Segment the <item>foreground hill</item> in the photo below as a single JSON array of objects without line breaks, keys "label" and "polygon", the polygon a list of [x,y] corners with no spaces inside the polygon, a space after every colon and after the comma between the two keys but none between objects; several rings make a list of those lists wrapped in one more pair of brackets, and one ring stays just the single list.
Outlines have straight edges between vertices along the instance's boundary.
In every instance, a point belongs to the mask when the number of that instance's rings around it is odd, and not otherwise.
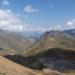
[{"label": "foreground hill", "polygon": [[19,52],[25,49],[30,46],[33,42],[33,40],[29,38],[29,39],[21,36],[17,34],[9,32],[1,31],[0,32],[0,54],[9,54],[7,53],[11,54],[15,53],[17,50],[17,53],[21,53]]},{"label": "foreground hill", "polygon": [[43,71],[36,71],[22,66],[13,62],[8,60],[1,56],[0,57],[0,75],[63,75],[63,74],[57,71],[52,70],[48,69],[44,69]]},{"label": "foreground hill", "polygon": [[61,48],[66,49],[75,50],[75,38],[74,38],[66,33],[59,31],[49,31],[51,32],[47,32],[43,34],[37,42],[36,42],[29,48],[25,51],[24,52],[23,54],[26,56],[35,55],[39,53],[43,52],[51,48]]},{"label": "foreground hill", "polygon": [[19,65],[8,60],[0,56],[0,75],[35,75],[36,73],[34,71]]}]

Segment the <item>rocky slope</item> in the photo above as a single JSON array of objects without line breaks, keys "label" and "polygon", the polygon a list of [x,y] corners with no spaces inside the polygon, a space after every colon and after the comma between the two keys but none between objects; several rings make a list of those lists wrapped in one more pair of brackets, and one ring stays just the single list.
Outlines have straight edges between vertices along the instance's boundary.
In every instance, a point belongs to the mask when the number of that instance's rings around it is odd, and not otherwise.
[{"label": "rocky slope", "polygon": [[34,55],[45,51],[46,50],[50,49],[51,48],[61,48],[66,49],[75,50],[75,38],[74,38],[66,33],[59,31],[49,31],[51,32],[47,32],[42,35],[39,40],[35,42],[32,46],[25,51],[24,52],[23,54],[27,56],[32,55]]}]

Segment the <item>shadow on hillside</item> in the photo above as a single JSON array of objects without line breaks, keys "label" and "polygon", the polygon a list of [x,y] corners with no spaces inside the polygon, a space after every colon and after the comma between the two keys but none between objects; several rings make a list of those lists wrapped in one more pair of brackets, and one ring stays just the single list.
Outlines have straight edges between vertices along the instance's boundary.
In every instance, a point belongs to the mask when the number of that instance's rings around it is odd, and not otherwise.
[{"label": "shadow on hillside", "polygon": [[[68,70],[75,70],[75,51],[70,50],[66,50],[59,48],[53,48],[51,49],[50,49],[42,53],[40,53],[34,56],[25,57],[20,55],[7,55],[4,57],[8,58],[8,59],[13,61],[26,67],[32,68],[33,69],[42,70],[44,68],[49,68],[60,71],[65,70],[63,71]],[[69,62],[70,63],[67,62],[68,60]],[[52,64],[54,63],[54,65]],[[58,61],[60,62],[57,62]],[[52,66],[53,65],[53,68]]]}]

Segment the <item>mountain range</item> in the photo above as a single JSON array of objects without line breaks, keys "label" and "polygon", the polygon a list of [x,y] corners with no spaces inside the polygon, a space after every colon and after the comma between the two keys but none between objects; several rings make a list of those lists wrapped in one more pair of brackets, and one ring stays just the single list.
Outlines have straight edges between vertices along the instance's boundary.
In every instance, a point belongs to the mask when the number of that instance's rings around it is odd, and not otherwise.
[{"label": "mountain range", "polygon": [[[6,32],[2,30],[0,30],[0,63],[3,65],[0,65],[0,71],[2,70],[1,74],[4,75],[6,73],[8,74],[6,75],[10,75],[10,71],[13,75],[24,75],[24,73],[27,73],[27,75],[31,75],[29,74],[36,75],[50,75],[48,74],[55,75],[63,75],[63,74],[67,75],[72,74],[74,75],[75,73],[75,40],[74,33],[75,35],[74,30],[75,32],[74,28],[73,30],[66,30],[62,31],[54,30],[48,31],[44,33],[43,34],[43,35],[36,37],[36,38],[35,40],[34,36],[29,37],[24,35],[24,36],[21,34],[20,33]],[[9,66],[7,70],[7,65]],[[12,60],[14,62],[11,62]],[[10,66],[13,65],[13,67]],[[7,60],[8,58],[9,60]],[[9,61],[10,59],[11,61]],[[2,57],[3,56],[5,57]],[[16,63],[18,64],[15,64]],[[29,68],[26,68],[27,67]]]},{"label": "mountain range", "polygon": [[75,38],[71,35],[68,33],[60,31],[55,30],[51,30],[51,31],[45,33],[41,36],[39,40],[38,40],[33,44],[31,45],[33,46],[29,47],[25,52],[24,50],[25,55],[29,54],[27,55],[32,55],[37,54],[43,51],[47,50],[51,48],[59,48],[68,49],[75,50]]},{"label": "mountain range", "polygon": [[64,32],[74,37],[75,39],[75,29],[72,29],[68,30],[64,30]]},{"label": "mountain range", "polygon": [[[61,31],[53,30],[45,32],[44,34],[40,33],[38,34],[40,35],[34,34],[33,35],[29,33],[29,34],[22,32],[24,33],[20,32],[22,33],[16,32],[18,33],[5,31],[0,29],[0,54],[6,54],[4,53],[8,54],[12,53],[11,54],[17,53],[17,54],[22,52],[23,50],[25,54],[26,51],[26,55],[29,51],[30,53],[28,54],[33,53],[36,51],[36,53],[39,53],[39,51],[42,52],[40,51],[45,50],[53,47],[64,48],[69,48],[70,49],[71,47],[72,51],[75,47],[74,48],[75,44],[75,29]],[[36,37],[34,36],[37,35]]]},{"label": "mountain range", "polygon": [[0,54],[13,54],[18,53],[16,54],[21,53],[19,52],[24,50],[31,45],[31,44],[35,41],[31,39],[33,38],[30,38],[24,37],[15,33],[7,32],[0,30]]},{"label": "mountain range", "polygon": [[63,72],[69,70],[67,71],[75,70],[75,64],[74,66],[75,62],[75,40],[74,35],[72,35],[64,31],[50,30],[52,31],[45,32],[42,36],[41,35],[39,39],[22,53],[24,55],[22,56],[29,57],[26,59],[30,59],[27,61],[31,62],[27,65],[31,64],[29,67],[36,69],[48,68],[56,70],[60,72],[62,71]]}]

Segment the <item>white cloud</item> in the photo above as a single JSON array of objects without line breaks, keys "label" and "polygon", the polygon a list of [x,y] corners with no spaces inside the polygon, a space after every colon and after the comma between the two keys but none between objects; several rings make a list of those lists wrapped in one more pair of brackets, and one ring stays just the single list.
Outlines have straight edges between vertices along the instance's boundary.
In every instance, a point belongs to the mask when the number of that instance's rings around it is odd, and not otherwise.
[{"label": "white cloud", "polygon": [[18,18],[17,14],[15,14],[10,10],[6,10],[0,9],[0,29],[11,31],[20,32],[26,31],[25,32],[33,31],[36,32],[34,31],[39,32],[43,32],[48,31],[54,29],[61,29],[61,25],[55,25],[55,27],[51,27],[51,25],[46,26],[45,24],[45,26],[39,25],[37,25],[27,24],[20,19],[19,20],[20,15]]},{"label": "white cloud", "polygon": [[71,28],[75,28],[75,19],[71,19],[73,20],[67,22],[67,26]]},{"label": "white cloud", "polygon": [[37,27],[33,26],[35,27],[29,26],[31,27],[27,27],[25,30],[25,31],[29,31],[40,32],[45,32],[51,30],[51,27],[50,29],[48,28],[49,29],[42,27],[37,26],[39,27]]},{"label": "white cloud", "polygon": [[17,18],[17,16],[10,10],[4,10],[0,9],[0,28],[5,30],[14,31],[22,31],[23,30],[23,26],[24,28],[25,26],[21,20]]},{"label": "white cloud", "polygon": [[34,13],[38,13],[39,11],[40,10],[35,8],[31,5],[27,5],[24,9],[25,12],[29,13],[33,12]]},{"label": "white cloud", "polygon": [[11,5],[9,4],[11,3],[7,0],[3,0],[2,5],[7,6]]},{"label": "white cloud", "polygon": [[71,26],[69,25],[74,25],[75,23],[75,19],[72,20],[67,22],[67,25]]},{"label": "white cloud", "polygon": [[55,24],[52,28],[52,30],[62,30],[63,29],[62,25],[57,24],[56,26]]},{"label": "white cloud", "polygon": [[56,27],[60,29],[61,27],[62,29],[61,25],[56,25]]},{"label": "white cloud", "polygon": [[[0,9],[0,29],[11,31],[17,32],[21,32],[25,31],[26,32],[32,31],[36,32],[34,31],[40,32],[44,32],[50,30],[50,29],[45,27],[36,25],[26,24],[15,15],[17,14],[15,14],[10,10],[6,10]],[[51,28],[51,27],[50,26],[50,28]]]}]

